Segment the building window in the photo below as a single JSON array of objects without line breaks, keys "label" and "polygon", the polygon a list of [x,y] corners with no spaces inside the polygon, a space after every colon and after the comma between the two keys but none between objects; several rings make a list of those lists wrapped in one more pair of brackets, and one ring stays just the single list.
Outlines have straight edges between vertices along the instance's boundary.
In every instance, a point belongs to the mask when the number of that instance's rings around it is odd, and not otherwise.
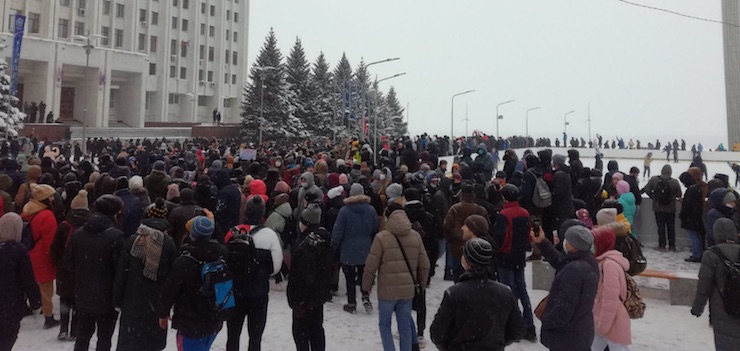
[{"label": "building window", "polygon": [[144,34],[139,34],[138,37],[138,50],[141,51],[145,51],[146,49],[146,35]]},{"label": "building window", "polygon": [[214,60],[214,47],[209,47],[208,58],[209,62],[213,62]]},{"label": "building window", "polygon": [[224,73],[224,82],[227,83],[228,83],[228,73]]},{"label": "building window", "polygon": [[177,55],[177,40],[173,39],[171,39],[171,43],[170,52],[171,55]]},{"label": "building window", "polygon": [[204,14],[206,13],[206,6],[208,6],[204,3],[201,3],[201,13]]},{"label": "building window", "polygon": [[156,75],[156,63],[150,63],[149,66],[149,75]]},{"label": "building window", "polygon": [[177,29],[178,25],[178,18],[176,17],[172,17],[172,19],[171,23],[172,29]]},{"label": "building window", "polygon": [[[86,7],[86,0],[78,0],[77,3],[78,4],[77,7],[79,9],[85,9]],[[69,2],[68,0],[67,3]]]},{"label": "building window", "polygon": [[199,70],[198,75],[198,79],[199,81],[203,81],[204,73],[203,69]]},{"label": "building window", "polygon": [[158,25],[158,12],[152,12],[151,24],[154,25]]},{"label": "building window", "polygon": [[205,31],[206,25],[204,24],[200,24],[200,33],[201,35],[205,35]]},{"label": "building window", "polygon": [[60,5],[63,6],[68,7],[70,5],[70,1],[68,0],[60,0]]},{"label": "building window", "polygon": [[147,11],[144,9],[139,9],[139,21],[142,22],[146,21],[147,19]]},{"label": "building window", "polygon": [[230,10],[227,10],[226,13],[226,20],[230,20],[231,14]]},{"label": "building window", "polygon": [[182,5],[183,9],[188,9],[189,7],[189,0],[182,0]]},{"label": "building window", "polygon": [[125,7],[123,4],[116,4],[116,17],[118,18],[122,18],[124,17]]},{"label": "building window", "polygon": [[224,108],[229,108],[231,107],[230,100],[231,99],[223,99],[223,104]]},{"label": "building window", "polygon": [[109,15],[111,10],[111,1],[107,0],[104,0],[102,4],[102,11],[103,15]]},{"label": "building window", "polygon": [[68,38],[69,34],[69,21],[66,19],[61,19],[61,17],[58,21],[58,36],[61,38]]},{"label": "building window", "polygon": [[83,22],[76,21],[75,24],[74,29],[75,35],[84,35],[85,33],[85,23]]},{"label": "building window", "polygon": [[183,19],[182,21],[181,30],[184,31],[188,31],[188,29],[189,21],[187,19]]},{"label": "building window", "polygon": [[200,45],[199,48],[199,59],[201,60],[205,59],[205,47],[204,45]]},{"label": "building window", "polygon": [[230,40],[230,30],[226,30],[226,39],[227,41]]},{"label": "building window", "polygon": [[215,16],[215,5],[211,5],[210,8],[210,16]]},{"label": "building window", "polygon": [[210,82],[214,81],[213,80],[213,71],[208,71],[208,79],[206,79]]},{"label": "building window", "polygon": [[187,77],[187,71],[186,67],[180,67],[180,79],[186,79]]},{"label": "building window", "polygon": [[181,46],[181,57],[183,57],[183,58],[187,57],[187,53],[188,45],[187,43],[183,42]]},{"label": "building window", "polygon": [[198,106],[207,106],[208,102],[207,96],[198,96]]},{"label": "building window", "polygon": [[237,52],[235,51],[233,52],[232,53],[232,63],[233,65],[237,65],[238,58],[237,57]]},{"label": "building window", "polygon": [[234,75],[232,75],[232,84],[237,84],[237,77],[234,73]]},{"label": "building window", "polygon": [[28,32],[31,33],[39,33],[40,21],[40,14],[36,13],[29,12],[28,17]]},{"label": "building window", "polygon": [[238,41],[238,32],[234,31],[233,36],[233,41],[236,42]]},{"label": "building window", "polygon": [[111,109],[115,108],[116,96],[116,90],[111,89],[110,91],[109,104],[109,108]]},{"label": "building window", "polygon": [[158,37],[156,36],[150,36],[150,52],[157,52],[158,41]]},{"label": "building window", "polygon": [[215,35],[215,27],[213,26],[209,26],[209,35],[210,37],[214,37]]},{"label": "building window", "polygon": [[152,99],[152,93],[148,92],[146,92],[145,97],[145,110],[149,110],[150,108],[150,103]]},{"label": "building window", "polygon": [[102,28],[101,26],[101,37],[102,35],[101,41],[101,45],[108,46],[109,44],[110,31],[109,27],[107,27],[103,26]]},{"label": "building window", "polygon": [[172,1],[173,5],[173,6],[177,7],[178,5],[178,0],[174,0]]},{"label": "building window", "polygon": [[176,66],[172,65],[170,65],[169,73],[169,77],[171,78],[175,78],[176,76]]},{"label": "building window", "polygon": [[170,93],[168,95],[168,100],[169,104],[178,104],[179,102],[179,96],[178,94]]},{"label": "building window", "polygon": [[238,23],[238,17],[239,13],[238,12],[234,12],[234,22],[237,23]]},{"label": "building window", "polygon": [[123,45],[123,30],[119,29],[116,29],[115,31],[115,35],[114,46],[117,47],[122,47]]}]

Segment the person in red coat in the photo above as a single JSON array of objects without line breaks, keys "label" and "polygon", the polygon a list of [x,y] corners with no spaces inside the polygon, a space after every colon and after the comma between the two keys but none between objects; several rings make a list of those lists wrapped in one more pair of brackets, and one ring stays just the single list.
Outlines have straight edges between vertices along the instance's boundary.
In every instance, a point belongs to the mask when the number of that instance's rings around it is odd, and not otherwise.
[{"label": "person in red coat", "polygon": [[54,294],[53,282],[56,276],[56,270],[49,251],[57,229],[57,222],[51,209],[56,189],[48,185],[42,184],[31,184],[32,199],[23,206],[22,219],[30,224],[33,236],[34,246],[30,254],[34,275],[40,289],[42,300],[42,312],[46,319],[44,329],[52,328],[59,325],[59,321],[54,319],[52,298]]}]

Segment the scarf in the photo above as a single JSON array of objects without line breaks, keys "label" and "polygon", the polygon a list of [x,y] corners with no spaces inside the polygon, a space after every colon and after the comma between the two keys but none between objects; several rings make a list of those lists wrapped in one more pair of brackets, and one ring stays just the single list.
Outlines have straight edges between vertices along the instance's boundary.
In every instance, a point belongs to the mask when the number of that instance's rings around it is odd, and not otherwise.
[{"label": "scarf", "polygon": [[131,256],[141,259],[144,262],[143,275],[150,280],[157,281],[157,276],[164,239],[164,233],[160,231],[142,224],[137,229],[137,236],[133,244],[130,252]]}]

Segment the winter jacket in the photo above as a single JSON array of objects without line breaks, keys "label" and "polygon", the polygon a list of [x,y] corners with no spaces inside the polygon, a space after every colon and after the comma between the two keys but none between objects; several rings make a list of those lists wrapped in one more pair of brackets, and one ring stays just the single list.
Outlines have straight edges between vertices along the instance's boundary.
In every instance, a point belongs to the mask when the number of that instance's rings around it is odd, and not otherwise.
[{"label": "winter jacket", "polygon": [[517,300],[507,286],[483,277],[479,277],[467,272],[460,276],[459,282],[446,290],[438,311],[430,328],[431,339],[439,350],[486,350],[503,351],[506,346],[518,340],[524,336],[524,324]]},{"label": "winter jacket", "polygon": [[494,168],[494,164],[492,156],[488,153],[486,144],[481,143],[478,147],[477,151],[478,155],[474,161],[472,165],[476,172],[482,173],[484,177],[484,180],[489,181],[492,177],[492,173]]},{"label": "winter jacket", "polygon": [[595,214],[600,208],[603,201],[600,178],[588,177],[579,179],[575,188],[574,189],[574,198],[581,200],[585,203],[589,212],[595,216]]},{"label": "winter jacket", "polygon": [[33,265],[34,275],[39,284],[51,282],[56,278],[56,270],[50,254],[50,250],[57,228],[57,222],[54,213],[37,201],[33,200],[24,206],[22,220],[30,222],[33,239],[35,243],[33,248],[29,253]]},{"label": "winter jacket", "polygon": [[698,232],[700,235],[704,235],[705,228],[703,221],[703,212],[704,200],[702,195],[700,186],[697,184],[693,184],[688,187],[684,194],[681,211],[680,210],[679,218],[681,221],[681,228]]},{"label": "winter jacket", "polygon": [[631,227],[634,223],[634,219],[636,211],[636,206],[634,194],[628,192],[623,194],[619,195],[618,202],[622,205],[623,209],[623,213],[629,222]]},{"label": "winter jacket", "polygon": [[66,266],[75,275],[75,289],[76,307],[78,311],[96,314],[104,314],[113,312],[113,288],[120,252],[124,243],[123,233],[118,229],[114,227],[115,224],[111,218],[94,212],[82,227],[77,229],[69,243],[64,258]]},{"label": "winter jacket", "polygon": [[342,186],[337,187],[333,188],[327,193],[327,198],[326,209],[323,213],[323,220],[324,226],[328,231],[332,232],[338,216],[339,212],[344,205],[345,198]]},{"label": "winter jacket", "polygon": [[721,218],[727,218],[733,221],[736,227],[738,226],[738,218],[736,210],[737,209],[726,206],[724,202],[724,196],[731,190],[724,188],[720,188],[715,190],[710,194],[709,201],[711,204],[711,208],[706,215],[705,226],[707,243],[707,247],[714,246],[716,242],[713,231],[713,227],[716,221]]},{"label": "winter jacket", "polygon": [[203,208],[190,201],[184,202],[169,213],[168,218],[169,226],[168,233],[173,239],[176,247],[179,249],[184,241],[185,237],[187,237],[188,233],[185,227],[186,223],[191,219],[197,216],[204,214]]},{"label": "winter jacket", "polygon": [[554,209],[556,215],[559,223],[575,216],[575,211],[573,203],[572,183],[568,167],[563,167],[562,169],[558,169],[554,174],[553,182],[551,187],[552,197],[552,209]]},{"label": "winter jacket", "polygon": [[210,182],[199,182],[196,186],[194,192],[194,200],[197,205],[207,209],[215,213],[217,207],[218,199],[218,188]]},{"label": "winter jacket", "polygon": [[[226,231],[240,223],[239,220],[242,201],[242,195],[237,185],[229,183],[227,185],[219,187],[218,198],[218,204],[214,213],[216,222],[222,231]],[[222,232],[218,233],[214,232],[213,238],[222,242],[222,239],[225,233]]]},{"label": "winter jacket", "polygon": [[[133,235],[127,239],[123,248],[118,262],[113,294],[113,306],[121,308],[121,315],[117,350],[126,351],[155,350],[162,350],[166,345],[166,339],[167,331],[158,327],[158,317],[155,306],[175,260],[180,255],[171,236],[165,235],[158,268],[156,281],[149,279],[143,275],[144,261],[129,254],[138,235]],[[147,226],[141,225],[148,230],[156,230]]]},{"label": "winter jacket", "polygon": [[672,170],[670,165],[664,165],[661,171],[661,175],[651,177],[643,190],[652,200],[653,205],[652,206],[654,212],[665,213],[676,213],[676,201],[672,201],[668,204],[663,205],[658,202],[654,193],[658,185],[661,180],[667,181],[672,193],[672,198],[677,198],[681,197],[681,187],[677,179],[671,178]]},{"label": "winter jacket", "polygon": [[162,171],[153,170],[150,174],[143,179],[144,186],[147,190],[150,199],[152,203],[159,197],[166,199],[167,191],[167,186],[172,183],[172,181],[169,175]]},{"label": "winter jacket", "polygon": [[114,195],[118,197],[123,202],[123,206],[121,222],[121,228],[125,238],[129,237],[135,233],[143,216],[144,208],[141,207],[139,199],[131,193],[129,189],[121,189],[114,192]]},{"label": "winter jacket", "polygon": [[75,294],[75,281],[73,272],[68,270],[64,262],[64,256],[72,236],[75,231],[84,225],[90,214],[89,209],[79,208],[70,210],[67,215],[66,220],[59,224],[50,249],[51,258],[56,268],[56,294],[63,298],[74,298]]},{"label": "winter jacket", "polygon": [[[692,314],[701,315],[708,301],[709,302],[710,322],[713,328],[715,345],[716,350],[725,351],[737,350],[738,345],[740,345],[740,319],[728,315],[724,307],[722,297],[719,292],[724,289],[726,282],[727,268],[719,257],[712,250],[708,250],[703,254],[700,270],[698,276],[699,280],[692,308]],[[717,237],[717,241],[722,243],[716,245],[729,260],[736,263],[740,258],[740,245],[732,243],[726,243],[726,238]]]},{"label": "winter jacket", "polygon": [[518,202],[509,202],[504,205],[503,210],[499,213],[493,227],[493,237],[499,250],[496,256],[498,268],[502,268],[516,271],[520,271],[524,270],[526,263],[526,251],[529,246],[530,240],[529,234],[530,228],[530,215],[525,209],[519,206]]},{"label": "winter jacket", "polygon": [[634,195],[635,199],[635,204],[638,206],[642,204],[642,200],[641,193],[639,187],[639,182],[637,178],[631,175],[628,174],[624,176],[624,180],[629,184],[630,188],[630,192]]},{"label": "winter jacket", "polygon": [[198,291],[202,286],[202,282],[199,262],[212,262],[220,258],[226,259],[228,254],[224,246],[214,240],[198,240],[185,245],[182,249],[189,257],[182,255],[175,259],[170,269],[170,273],[164,285],[156,308],[156,312],[159,318],[166,318],[170,316],[170,310],[174,307],[174,311],[172,315],[172,327],[187,338],[201,338],[215,334],[221,330],[223,323],[222,317],[214,311],[214,301],[212,297],[201,296]]},{"label": "winter jacket", "polygon": [[291,272],[287,287],[287,297],[289,306],[295,310],[320,306],[331,300],[330,285],[333,267],[333,255],[330,241],[332,235],[322,227],[312,226],[306,229],[303,235],[304,239],[294,243],[291,256]]},{"label": "winter jacket", "polygon": [[597,291],[593,309],[593,315],[595,323],[595,333],[614,343],[628,345],[632,343],[630,317],[623,302],[627,297],[627,290],[625,272],[629,270],[630,263],[619,251],[609,250],[597,258],[600,274]]},{"label": "winter jacket", "polygon": [[578,150],[574,149],[567,150],[569,161],[569,165],[572,184],[572,188],[575,189],[579,179],[581,178],[581,174],[583,169],[583,164],[580,159],[580,155]]},{"label": "winter jacket", "polygon": [[314,180],[314,176],[311,172],[306,172],[301,175],[301,178],[305,179],[306,187],[300,186],[298,193],[298,206],[294,210],[294,215],[297,219],[301,211],[306,208],[307,204],[305,198],[307,193],[311,193],[315,195],[317,199],[323,199],[324,194],[319,187],[315,185]]},{"label": "winter jacket", "polygon": [[[237,304],[242,304],[251,298],[268,296],[269,290],[269,278],[280,271],[283,261],[283,254],[281,245],[277,235],[271,228],[263,227],[252,233],[256,257],[253,257],[253,262],[239,262],[231,260],[236,260],[236,256],[230,257],[229,263],[234,273],[234,295]],[[245,224],[237,226],[237,229],[244,230],[248,232],[252,229],[250,225]],[[227,247],[231,250],[232,246],[227,242]],[[247,268],[250,268],[249,273]]]},{"label": "winter jacket", "polygon": [[462,234],[462,229],[465,219],[471,215],[476,214],[480,215],[487,219],[489,218],[488,212],[481,206],[474,203],[474,197],[470,194],[462,194],[461,201],[450,208],[444,220],[444,234],[450,247],[453,258],[458,260],[462,257],[464,241]]},{"label": "winter jacket", "polygon": [[[377,272],[378,277],[377,292],[379,299],[388,300],[397,300],[412,299],[415,295],[415,289],[414,280],[423,290],[426,286],[426,279],[418,279],[428,277],[430,266],[429,260],[419,233],[412,229],[410,221],[404,211],[394,211],[388,219],[385,230],[378,233],[373,241],[371,249],[366,261],[362,281],[362,290],[367,291],[371,290]],[[400,240],[412,271],[410,272],[396,238]]]},{"label": "winter jacket", "polygon": [[344,205],[339,212],[332,233],[332,245],[335,250],[339,250],[341,264],[347,266],[355,266],[364,265],[367,257],[369,253],[373,235],[378,232],[379,222],[376,212],[370,204],[370,198],[364,195],[358,195],[346,198],[344,201]]},{"label": "winter jacket", "polygon": [[263,181],[259,179],[254,179],[250,184],[250,195],[248,199],[254,196],[260,196],[263,200],[266,204],[268,200],[267,193],[267,189],[266,185]]},{"label": "winter jacket", "polygon": [[31,260],[25,246],[16,241],[0,242],[0,312],[3,318],[0,318],[0,335],[8,336],[9,331],[14,331],[18,324],[25,315],[27,311],[26,298],[30,303],[31,309],[39,309],[41,305],[41,298],[39,288],[35,280]]},{"label": "winter jacket", "polygon": [[595,325],[594,321],[593,310],[599,279],[599,270],[597,262],[590,252],[574,252],[563,255],[559,253],[549,241],[545,240],[538,246],[546,260],[556,269],[555,277],[551,286],[547,304],[542,317],[541,343],[551,350],[588,350],[593,342]]},{"label": "winter jacket", "polygon": [[[265,223],[266,227],[271,229],[275,232],[280,236],[292,215],[292,209],[290,205],[289,201],[287,201],[288,197],[284,195],[285,196],[279,197],[285,201],[278,205],[276,198],[276,203],[277,207],[275,209],[268,217]],[[282,243],[282,237],[281,242],[285,248],[286,243]],[[295,227],[290,230],[295,231]]]},{"label": "winter jacket", "polygon": [[419,155],[415,149],[414,151],[411,141],[407,141],[405,145],[405,149],[403,152],[403,164],[407,165],[409,172],[416,172],[418,169]]}]

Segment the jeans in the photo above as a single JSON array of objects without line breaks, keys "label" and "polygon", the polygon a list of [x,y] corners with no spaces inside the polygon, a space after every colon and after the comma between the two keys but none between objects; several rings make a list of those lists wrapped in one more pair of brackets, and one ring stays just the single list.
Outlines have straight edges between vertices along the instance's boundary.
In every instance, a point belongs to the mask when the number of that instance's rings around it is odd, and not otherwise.
[{"label": "jeans", "polygon": [[687,229],[686,231],[691,241],[691,255],[696,258],[701,258],[703,251],[703,240],[700,235],[697,231]]},{"label": "jeans", "polygon": [[395,347],[391,330],[392,315],[395,311],[399,333],[399,341],[400,351],[411,351],[412,339],[415,339],[416,333],[413,319],[411,317],[412,303],[412,299],[400,300],[388,300],[378,299],[379,327],[383,349],[385,351],[395,351]]},{"label": "jeans", "polygon": [[215,339],[217,334],[214,334],[206,337],[195,339],[187,338],[182,335],[178,332],[176,340],[177,346],[178,351],[209,351]]},{"label": "jeans", "polygon": [[118,312],[112,312],[104,314],[97,314],[82,312],[78,311],[77,316],[79,323],[78,335],[74,347],[74,351],[88,351],[90,340],[97,327],[97,338],[96,351],[109,351],[111,348],[111,341],[118,316]]},{"label": "jeans", "polygon": [[655,212],[655,216],[658,229],[659,247],[666,248],[666,232],[667,234],[667,239],[669,247],[675,248],[675,213],[671,213]]},{"label": "jeans", "polygon": [[227,336],[226,351],[238,351],[240,338],[245,318],[247,318],[247,325],[249,338],[248,347],[248,351],[260,351],[262,335],[264,331],[267,319],[268,296],[249,298],[242,301],[238,301],[236,306],[230,317],[227,321]]},{"label": "jeans", "polygon": [[296,346],[297,351],[325,351],[325,334],[323,326],[323,304],[316,306],[304,306],[293,310],[293,319],[292,332]]},{"label": "jeans", "polygon": [[601,336],[597,334],[594,334],[594,340],[592,344],[591,351],[603,351],[608,346],[610,351],[629,351],[628,345],[614,343]]},{"label": "jeans", "polygon": [[[356,294],[357,284],[362,278],[364,270],[364,265],[358,266],[341,266],[345,276],[348,300],[348,304],[356,304]],[[369,293],[361,289],[362,297],[369,296]]]},{"label": "jeans", "polygon": [[645,177],[650,178],[651,176],[651,167],[649,166],[644,166],[643,177],[643,178]]},{"label": "jeans", "polygon": [[524,323],[527,328],[534,328],[533,319],[533,313],[531,303],[526,288],[525,274],[524,270],[519,271],[503,268],[499,268],[498,271],[500,282],[509,286],[517,299],[521,301]]},{"label": "jeans", "polygon": [[448,244],[445,240],[445,254],[446,252],[445,261],[445,270],[446,272],[450,270],[454,267],[454,259],[452,256],[449,243]]}]

